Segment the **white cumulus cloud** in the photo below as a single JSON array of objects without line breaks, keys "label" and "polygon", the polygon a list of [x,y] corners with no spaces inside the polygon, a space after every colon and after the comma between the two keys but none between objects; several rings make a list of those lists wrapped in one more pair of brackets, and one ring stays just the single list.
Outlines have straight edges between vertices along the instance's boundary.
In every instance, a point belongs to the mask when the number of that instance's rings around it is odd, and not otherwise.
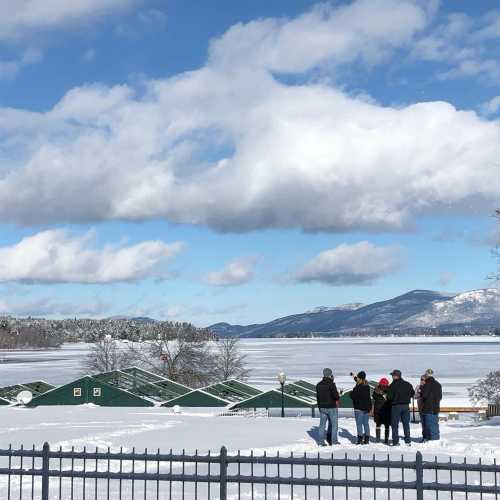
[{"label": "white cumulus cloud", "polygon": [[169,244],[160,241],[147,241],[132,245],[106,246],[97,249],[92,246],[93,232],[91,231],[82,236],[75,236],[66,231],[58,229],[44,231],[24,238],[14,245],[0,248],[0,282],[70,283],[94,283],[101,284],[117,282],[136,281],[151,277],[162,277],[164,264],[184,247],[180,241]]},{"label": "white cumulus cloud", "polygon": [[312,231],[402,230],[419,214],[460,214],[491,210],[500,194],[500,178],[494,165],[500,154],[500,121],[488,121],[471,111],[458,110],[447,102],[427,102],[393,107],[357,98],[325,83],[286,84],[274,72],[302,73],[322,64],[331,67],[359,60],[374,64],[396,47],[408,44],[425,23],[428,15],[419,2],[384,0],[359,0],[343,7],[321,6],[293,20],[262,20],[236,26],[212,43],[207,64],[200,69],[164,79],[148,81],[140,92],[126,85],[112,87],[93,85],[72,89],[52,109],[44,113],[0,107],[0,221],[23,224],[91,222],[106,220],[138,220],[163,218],[175,223],[205,225],[220,231],[246,231],[268,228],[299,228]]},{"label": "white cumulus cloud", "polygon": [[204,277],[204,282],[210,285],[217,286],[235,286],[244,284],[250,282],[254,277],[254,270],[257,260],[255,257],[240,257],[242,258],[235,259],[225,265],[221,271],[215,271],[207,273]]},{"label": "white cumulus cloud", "polygon": [[365,240],[354,244],[342,244],[332,249],[321,252],[307,263],[293,277],[298,282],[319,282],[337,286],[356,284],[355,285],[371,284],[379,278],[396,271],[400,265],[400,249],[395,246],[377,246]]}]

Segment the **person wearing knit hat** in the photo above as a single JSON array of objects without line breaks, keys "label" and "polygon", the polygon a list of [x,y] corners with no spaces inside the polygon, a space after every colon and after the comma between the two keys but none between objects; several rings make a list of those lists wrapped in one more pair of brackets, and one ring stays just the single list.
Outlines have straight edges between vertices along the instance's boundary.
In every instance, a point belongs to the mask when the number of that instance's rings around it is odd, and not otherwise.
[{"label": "person wearing knit hat", "polygon": [[422,406],[421,413],[423,420],[423,441],[434,440],[440,440],[439,420],[440,404],[442,397],[442,386],[434,377],[434,373],[432,369],[427,369],[425,373],[425,383],[422,389],[421,394]]},{"label": "person wearing knit hat", "polygon": [[[325,436],[329,445],[338,444],[338,409],[340,397],[335,383],[332,370],[329,368],[323,368],[323,378],[316,386],[317,403],[320,415],[319,432],[319,446],[326,446]],[[328,420],[328,432],[325,428]]]},{"label": "person wearing knit hat", "polygon": [[409,406],[415,392],[413,386],[408,382],[402,378],[401,370],[395,368],[391,373],[393,380],[389,387],[387,394],[387,398],[391,405],[391,416],[392,438],[393,446],[399,446],[399,424],[402,423],[403,427],[405,443],[411,446],[410,423],[410,415]]},{"label": "person wearing knit hat", "polygon": [[384,427],[384,440],[385,444],[389,445],[389,439],[391,420],[391,406],[387,399],[387,391],[389,386],[389,382],[387,378],[384,377],[379,380],[378,386],[374,389],[372,397],[373,399],[373,415],[376,426],[376,442],[380,442],[382,424]]}]

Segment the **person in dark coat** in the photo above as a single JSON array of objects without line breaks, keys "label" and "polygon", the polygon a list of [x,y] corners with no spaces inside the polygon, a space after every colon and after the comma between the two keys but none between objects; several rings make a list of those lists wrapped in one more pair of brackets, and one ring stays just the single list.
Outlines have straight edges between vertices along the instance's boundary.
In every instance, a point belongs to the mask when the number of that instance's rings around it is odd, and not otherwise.
[{"label": "person in dark coat", "polygon": [[326,367],[323,371],[323,378],[316,386],[316,391],[317,403],[320,415],[319,434],[319,442],[320,446],[326,446],[325,437],[325,431],[326,423],[328,420],[328,431],[326,435],[328,439],[328,444],[338,444],[338,409],[340,397],[335,383],[332,370]]},{"label": "person in dark coat", "polygon": [[402,378],[402,374],[400,370],[393,370],[391,374],[393,381],[390,385],[387,394],[387,398],[391,405],[391,416],[392,438],[393,446],[399,446],[399,422],[401,421],[403,425],[405,443],[411,446],[410,423],[410,415],[409,404],[415,392],[411,384]]},{"label": "person in dark coat", "polygon": [[370,387],[366,379],[366,374],[364,371],[360,371],[355,378],[356,384],[350,393],[350,398],[352,399],[356,423],[357,429],[357,444],[368,444],[370,436],[369,420],[369,416],[372,409],[372,403],[370,391]]},{"label": "person in dark coat", "polygon": [[441,385],[434,377],[434,373],[432,369],[428,369],[425,374],[426,381],[421,393],[422,406],[421,413],[424,423],[424,431],[423,440],[440,440],[439,423],[440,403],[442,399],[442,389]]},{"label": "person in dark coat", "polygon": [[387,398],[387,393],[389,385],[387,378],[381,378],[377,386],[374,390],[372,395],[373,401],[373,414],[376,427],[376,441],[380,443],[382,424],[384,427],[384,440],[385,444],[389,444],[389,437],[391,422],[391,405]]}]

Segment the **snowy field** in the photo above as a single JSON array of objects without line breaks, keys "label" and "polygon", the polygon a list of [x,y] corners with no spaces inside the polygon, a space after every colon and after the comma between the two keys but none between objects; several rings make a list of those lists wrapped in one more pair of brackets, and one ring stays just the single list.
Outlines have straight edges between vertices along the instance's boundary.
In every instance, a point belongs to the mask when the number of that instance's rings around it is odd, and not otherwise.
[{"label": "snowy field", "polygon": [[[462,461],[465,455],[471,464],[481,459],[485,464],[500,459],[500,418],[480,423],[469,419],[441,425],[442,441],[423,444],[417,442],[420,430],[418,424],[412,425],[413,442],[411,449],[404,446],[396,449],[375,443],[360,447],[353,444],[356,435],[354,420],[346,417],[340,419],[340,445],[333,448],[319,448],[315,441],[318,419],[308,418],[261,418],[223,417],[215,415],[190,413],[174,414],[168,409],[101,408],[90,406],[74,407],[0,408],[0,448],[20,445],[41,447],[45,440],[49,441],[52,449],[62,448],[68,450],[74,447],[79,451],[86,445],[88,452],[96,449],[118,451],[122,446],[124,452],[148,450],[155,453],[158,448],[167,453],[170,448],[192,454],[197,450],[202,454],[219,452],[221,445],[226,445],[230,454],[240,450],[245,456],[249,453],[288,456],[292,452],[296,455],[328,455],[358,457],[360,452],[366,458],[376,457],[382,459],[389,453],[391,458],[413,460],[417,449],[424,453],[424,459],[431,460],[436,456],[441,460]],[[328,489],[319,496],[316,488],[311,488],[307,498],[332,498]],[[7,485],[5,476],[0,478],[0,498],[4,498]],[[143,499],[143,483],[137,481],[135,498]],[[94,481],[87,480],[88,498],[94,498]],[[98,487],[95,498],[105,498],[106,484]],[[145,484],[150,498],[155,498],[155,484]],[[207,485],[201,485],[200,489],[198,498],[208,498]],[[173,498],[182,498],[179,484],[174,484]],[[130,483],[124,482],[124,498],[130,498]],[[186,498],[193,498],[193,486],[186,486]],[[358,490],[349,492],[348,498],[360,498]],[[277,498],[276,489],[269,488],[269,498]],[[218,498],[217,486],[213,484],[212,499]],[[299,499],[305,496],[301,491],[295,491],[293,498]],[[250,498],[249,490],[244,488],[241,498]],[[119,498],[114,483],[111,498]],[[232,485],[229,498],[238,498]],[[140,460],[135,465],[137,471],[144,470]],[[82,487],[81,480],[75,480],[75,490]],[[386,492],[380,491],[376,498],[387,498]],[[346,498],[344,490],[339,489],[338,498]],[[292,498],[287,494],[283,486],[281,498]],[[308,476],[313,477],[317,470],[312,466]],[[255,498],[263,498],[262,491],[257,489]],[[357,468],[353,468],[349,476],[356,478]],[[54,492],[58,490],[58,480],[53,481]],[[369,490],[362,498],[374,498]],[[118,463],[113,463],[110,470],[118,470]],[[187,464],[185,472],[192,472],[192,465]],[[31,486],[27,479],[24,489],[28,491]],[[411,493],[406,493],[406,500],[414,498]],[[390,498],[401,498],[395,491]],[[94,466],[91,460],[87,470],[92,470]],[[168,498],[166,491],[160,498]],[[268,470],[271,476],[277,471]],[[263,474],[259,468],[255,474]]]},{"label": "snowy field", "polygon": [[[90,405],[74,407],[44,407],[32,408],[0,407],[0,448],[34,444],[40,447],[46,440],[54,447],[70,448],[74,446],[118,450],[122,445],[126,450],[147,448],[154,451],[159,447],[164,451],[169,449],[193,451],[219,451],[223,444],[230,450],[281,452],[321,452],[315,441],[319,418],[303,417],[282,419],[278,417],[225,417],[212,413],[184,412],[175,415],[169,408],[103,408]],[[437,454],[490,458],[496,457],[500,460],[500,418],[480,423],[465,417],[457,422],[445,422],[441,424],[442,441],[423,444],[416,442],[420,437],[420,424],[412,424],[412,435],[415,440],[411,449],[412,454],[417,450],[433,456]],[[340,452],[359,452],[361,448],[353,443],[356,435],[354,419],[348,415],[339,419]],[[388,452],[389,448],[381,443],[362,447],[363,451]],[[399,452],[407,450],[403,446]]]},{"label": "snowy field", "polygon": [[[500,368],[500,338],[491,337],[423,338],[388,338],[329,339],[249,339],[242,341],[242,349],[248,356],[247,361],[252,370],[249,382],[261,388],[276,386],[276,374],[283,369],[291,380],[303,379],[314,382],[319,379],[323,367],[332,367],[339,387],[348,388],[353,384],[348,372],[364,369],[372,380],[387,375],[394,368],[401,368],[405,377],[415,384],[426,368],[433,367],[444,388],[444,405],[468,405],[467,387],[491,370]],[[40,378],[54,384],[65,383],[82,375],[81,364],[88,347],[83,344],[71,344],[57,350],[43,351],[20,351],[16,352],[0,351],[0,374],[1,386]]]}]

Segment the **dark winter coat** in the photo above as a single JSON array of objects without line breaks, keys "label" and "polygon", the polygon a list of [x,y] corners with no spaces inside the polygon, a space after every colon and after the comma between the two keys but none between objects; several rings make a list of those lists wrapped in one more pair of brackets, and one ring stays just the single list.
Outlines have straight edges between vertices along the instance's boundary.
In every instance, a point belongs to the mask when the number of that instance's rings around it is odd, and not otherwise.
[{"label": "dark winter coat", "polygon": [[421,394],[422,406],[421,413],[427,413],[438,414],[440,411],[440,402],[442,398],[442,388],[440,383],[432,377],[426,379],[425,384],[422,389]]},{"label": "dark winter coat", "polygon": [[324,377],[316,386],[316,392],[318,408],[335,408],[338,406],[338,402],[340,398],[336,385],[331,378]]},{"label": "dark winter coat", "polygon": [[373,396],[373,407],[374,419],[377,426],[383,425],[389,426],[391,421],[391,403],[385,398],[387,391],[383,389],[381,389],[379,385],[378,387],[374,389]]},{"label": "dark winter coat", "polygon": [[397,379],[392,382],[389,387],[387,394],[387,399],[391,402],[392,406],[399,405],[409,405],[411,400],[415,393],[414,389],[410,383],[402,379]]},{"label": "dark winter coat", "polygon": [[359,410],[367,412],[371,411],[372,407],[372,402],[370,392],[370,385],[361,383],[355,386],[350,393],[350,397],[353,402],[353,407],[355,410]]}]

